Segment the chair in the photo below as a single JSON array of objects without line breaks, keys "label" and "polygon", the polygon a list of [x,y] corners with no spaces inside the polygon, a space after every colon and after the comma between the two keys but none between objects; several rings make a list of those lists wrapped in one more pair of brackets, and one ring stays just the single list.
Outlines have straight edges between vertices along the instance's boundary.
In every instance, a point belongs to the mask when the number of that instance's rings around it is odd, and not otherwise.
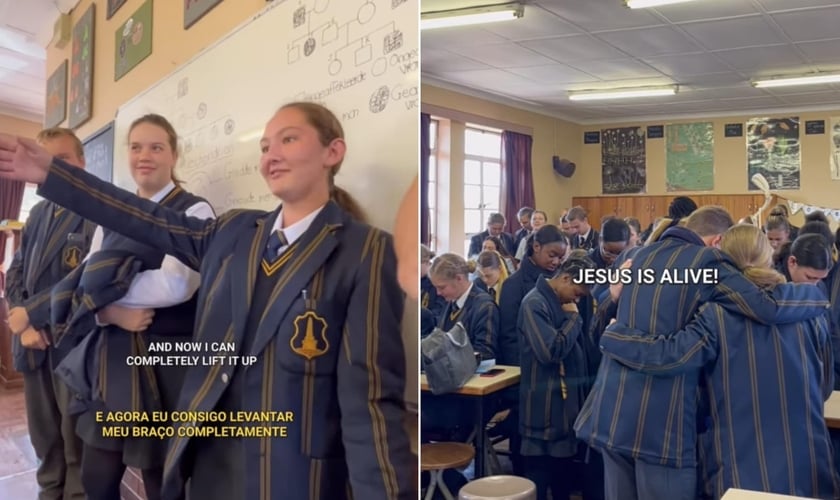
[{"label": "chair", "polygon": [[429,485],[426,492],[425,500],[431,500],[436,489],[440,488],[441,492],[446,500],[454,500],[453,496],[443,481],[443,470],[466,467],[473,459],[475,454],[474,448],[469,444],[453,442],[434,443],[422,444],[420,458],[422,471],[428,471],[430,475]]},{"label": "chair", "polygon": [[472,481],[462,488],[459,493],[459,500],[536,500],[536,485],[531,481],[525,478],[514,476],[500,475],[502,476],[489,476]]}]

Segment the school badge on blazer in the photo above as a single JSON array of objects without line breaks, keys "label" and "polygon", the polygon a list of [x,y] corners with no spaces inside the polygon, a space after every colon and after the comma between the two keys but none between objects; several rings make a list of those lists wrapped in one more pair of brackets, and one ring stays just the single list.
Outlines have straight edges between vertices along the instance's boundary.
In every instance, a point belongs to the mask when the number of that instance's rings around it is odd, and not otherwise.
[{"label": "school badge on blazer", "polygon": [[295,332],[290,341],[290,345],[293,352],[310,360],[326,353],[329,348],[329,343],[327,339],[326,332],[328,325],[325,319],[317,314],[313,311],[308,311],[303,314],[296,317],[294,321]]},{"label": "school badge on blazer", "polygon": [[81,253],[81,248],[74,246],[64,248],[63,252],[63,256],[62,260],[65,267],[71,269],[75,269],[81,263],[82,257]]}]

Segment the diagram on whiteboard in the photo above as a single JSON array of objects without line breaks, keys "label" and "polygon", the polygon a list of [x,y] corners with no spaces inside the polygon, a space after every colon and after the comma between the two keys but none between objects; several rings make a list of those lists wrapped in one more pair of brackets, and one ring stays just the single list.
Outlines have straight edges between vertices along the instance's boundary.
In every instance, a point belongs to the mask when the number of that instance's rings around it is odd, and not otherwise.
[{"label": "diagram on whiteboard", "polygon": [[[374,22],[377,14],[377,6],[372,0],[361,0],[353,18],[349,16],[341,21],[329,14],[330,0],[315,0],[301,5],[293,11],[292,24],[295,31],[302,33],[289,43],[287,51],[287,62],[291,65],[321,50],[328,52],[328,73],[334,77],[347,67],[357,69],[369,66],[369,70],[375,77],[384,74],[388,67],[388,56],[403,47],[405,37],[393,21],[378,25]],[[399,7],[406,0],[392,0],[392,9]]]}]

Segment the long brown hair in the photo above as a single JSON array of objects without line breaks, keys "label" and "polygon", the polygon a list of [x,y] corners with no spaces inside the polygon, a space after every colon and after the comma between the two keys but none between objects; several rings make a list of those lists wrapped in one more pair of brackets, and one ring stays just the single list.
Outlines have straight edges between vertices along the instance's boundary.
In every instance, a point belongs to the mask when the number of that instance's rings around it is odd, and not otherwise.
[{"label": "long brown hair", "polygon": [[[161,129],[167,134],[169,145],[176,159],[180,158],[180,153],[178,147],[178,135],[171,123],[163,116],[151,113],[142,116],[136,119],[131,123],[128,134],[130,135],[134,128],[141,124],[146,123],[153,125]],[[171,179],[177,186],[181,186],[183,183],[181,179],[176,176],[174,164],[171,173]]]},{"label": "long brown hair", "polygon": [[[292,108],[301,111],[310,125],[316,129],[322,146],[327,147],[336,139],[344,139],[344,132],[341,123],[331,111],[322,105],[312,102],[292,102],[282,106],[280,110]],[[340,168],[342,161],[340,161],[331,168],[329,183],[330,189],[330,198],[355,219],[364,222],[368,221],[366,215],[357,201],[345,190],[335,185],[334,179]]]}]

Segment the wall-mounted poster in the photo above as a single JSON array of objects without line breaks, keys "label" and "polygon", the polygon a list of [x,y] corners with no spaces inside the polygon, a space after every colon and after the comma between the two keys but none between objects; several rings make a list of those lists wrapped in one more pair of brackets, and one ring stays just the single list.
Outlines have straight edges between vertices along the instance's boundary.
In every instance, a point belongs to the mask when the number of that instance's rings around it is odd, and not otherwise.
[{"label": "wall-mounted poster", "polygon": [[67,95],[67,81],[68,61],[64,60],[52,74],[47,81],[46,98],[45,117],[44,124],[45,128],[49,128],[57,126],[66,119]]},{"label": "wall-mounted poster", "polygon": [[95,4],[91,4],[87,10],[81,17],[73,29],[72,44],[72,54],[70,68],[69,114],[68,126],[73,130],[91,119],[92,111],[93,80],[92,76],[94,60],[94,20]]},{"label": "wall-mounted poster", "polygon": [[691,191],[709,191],[714,189],[714,162],[713,135],[714,131],[712,122],[699,123],[669,124],[666,128],[666,186],[668,192]]},{"label": "wall-mounted poster", "polygon": [[97,131],[83,141],[86,167],[87,171],[108,182],[112,182],[114,137],[114,121]]},{"label": "wall-mounted poster", "polygon": [[109,19],[125,4],[127,0],[107,0],[107,8],[106,19]]},{"label": "wall-mounted poster", "polygon": [[831,140],[830,145],[831,151],[830,160],[831,180],[840,180],[840,117],[832,117],[830,120],[830,130]]},{"label": "wall-mounted poster", "polygon": [[184,29],[187,29],[195,23],[208,12],[213,9],[216,5],[220,4],[223,0],[185,0],[184,5]]},{"label": "wall-mounted poster", "polygon": [[766,178],[771,190],[800,190],[800,135],[799,116],[788,118],[753,118],[748,121],[746,138],[748,167],[747,182],[749,190],[753,191],[760,189],[748,180],[754,175],[760,173]]},{"label": "wall-mounted poster", "polygon": [[152,50],[152,0],[146,0],[122,26],[115,32],[115,82],[121,78],[151,54]]},{"label": "wall-mounted poster", "polygon": [[644,193],[646,188],[646,168],[645,129],[641,127],[627,127],[621,128],[605,129],[601,131],[602,159],[602,186],[603,194],[625,194]]}]

